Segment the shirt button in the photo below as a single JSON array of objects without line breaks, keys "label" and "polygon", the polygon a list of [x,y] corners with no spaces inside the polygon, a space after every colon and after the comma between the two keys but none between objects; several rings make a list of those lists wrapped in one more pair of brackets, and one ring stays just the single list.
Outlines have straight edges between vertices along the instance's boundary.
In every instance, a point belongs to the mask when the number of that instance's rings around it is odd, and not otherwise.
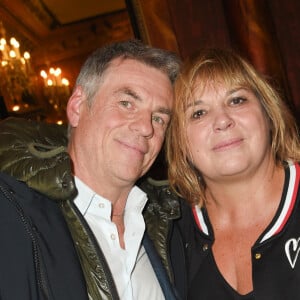
[{"label": "shirt button", "polygon": [[255,255],[255,259],[257,259],[257,260],[261,258],[261,253],[256,253]]},{"label": "shirt button", "polygon": [[99,203],[99,207],[102,208],[104,208],[104,203]]},{"label": "shirt button", "polygon": [[207,251],[208,249],[208,244],[204,244],[203,247],[203,251]]},{"label": "shirt button", "polygon": [[116,238],[115,234],[111,234],[111,236],[110,236],[112,240],[115,240]]}]

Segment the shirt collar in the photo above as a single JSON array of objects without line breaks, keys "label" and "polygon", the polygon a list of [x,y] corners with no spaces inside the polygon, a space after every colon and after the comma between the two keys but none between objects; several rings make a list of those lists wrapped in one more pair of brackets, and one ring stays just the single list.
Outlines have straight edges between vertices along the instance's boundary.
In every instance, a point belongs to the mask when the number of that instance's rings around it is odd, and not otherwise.
[{"label": "shirt collar", "polygon": [[[75,183],[78,193],[74,201],[76,205],[80,211],[82,215],[85,215],[91,204],[95,199],[101,199],[101,201],[107,202],[111,210],[111,201],[101,196],[96,193],[88,186],[77,177],[75,175]],[[147,196],[138,186],[133,186],[128,196],[125,208],[125,214],[127,210],[128,211],[134,211],[138,213],[142,213],[142,211],[147,201]]]}]

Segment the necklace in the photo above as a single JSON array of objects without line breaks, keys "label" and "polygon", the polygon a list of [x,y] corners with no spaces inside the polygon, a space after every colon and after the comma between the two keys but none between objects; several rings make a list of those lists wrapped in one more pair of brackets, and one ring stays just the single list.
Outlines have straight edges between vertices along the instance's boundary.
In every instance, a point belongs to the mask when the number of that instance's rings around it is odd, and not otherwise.
[{"label": "necklace", "polygon": [[112,216],[119,217],[123,217],[124,216],[124,212],[120,214],[112,214]]}]

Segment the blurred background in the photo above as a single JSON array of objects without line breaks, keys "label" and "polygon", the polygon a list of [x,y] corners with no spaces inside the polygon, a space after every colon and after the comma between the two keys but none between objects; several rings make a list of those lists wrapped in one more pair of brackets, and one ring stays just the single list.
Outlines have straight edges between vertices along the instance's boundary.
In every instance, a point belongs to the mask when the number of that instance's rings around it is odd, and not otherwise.
[{"label": "blurred background", "polygon": [[299,97],[300,83],[300,1],[294,0],[155,0],[0,0],[0,118],[16,116],[35,120],[62,124],[66,123],[65,107],[82,64],[89,54],[102,45],[135,37],[148,44],[177,52],[182,59],[206,46],[233,48],[252,63],[264,74],[281,94],[300,124],[300,101]]}]

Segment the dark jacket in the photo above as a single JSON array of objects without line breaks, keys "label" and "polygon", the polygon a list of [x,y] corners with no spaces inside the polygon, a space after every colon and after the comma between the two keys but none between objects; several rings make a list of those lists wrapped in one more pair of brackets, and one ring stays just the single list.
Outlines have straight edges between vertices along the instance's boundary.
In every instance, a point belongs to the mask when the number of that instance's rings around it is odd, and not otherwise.
[{"label": "dark jacket", "polygon": [[[81,265],[90,299],[118,299],[111,273],[100,248],[87,223],[74,204],[73,199],[77,193],[71,171],[71,164],[70,159],[66,151],[67,141],[66,128],[57,125],[31,122],[20,119],[10,119],[0,122],[0,170],[27,184],[21,184],[25,190],[26,185],[39,193],[31,191],[27,193],[40,194],[41,202],[50,203],[57,209],[53,217],[62,213],[70,231]],[[174,233],[173,221],[180,216],[179,204],[177,198],[171,197],[167,186],[153,185],[153,182],[146,181],[141,186],[150,196],[144,213],[147,231],[143,240],[143,244],[157,275],[166,299],[176,299],[176,293],[173,286],[178,277],[172,272],[169,239]],[[59,274],[64,278],[67,268],[60,268],[59,264],[57,269],[52,271]],[[61,240],[70,241],[70,237],[64,225]],[[58,243],[50,240],[46,241],[53,246]],[[26,202],[23,198],[21,193],[18,202]],[[25,212],[31,223],[31,215]],[[51,278],[49,278],[49,285],[52,286]],[[11,185],[13,189],[20,186]],[[52,231],[53,239],[56,233]],[[71,242],[67,246],[72,248]],[[77,299],[67,297],[63,299]],[[46,268],[49,262],[45,261]],[[61,212],[56,208],[60,206]],[[37,206],[37,212],[41,209]],[[180,239],[176,239],[180,244]],[[74,249],[70,252],[74,254]],[[55,219],[50,221],[54,223]]]},{"label": "dark jacket", "polygon": [[179,299],[187,299],[187,273],[186,244],[183,239],[185,227],[183,219],[183,213],[189,216],[189,212],[190,210],[187,204],[172,193],[169,187],[167,180],[163,181],[156,181],[149,178],[141,182],[140,186],[147,194],[149,199],[144,214],[147,230],[161,257],[166,269],[168,270],[171,280],[174,284],[179,295]]},{"label": "dark jacket", "polygon": [[[0,256],[0,300],[20,299],[24,300],[69,299],[88,300],[84,279],[73,243],[63,216],[57,203],[30,189],[24,184],[5,174],[0,173],[0,235],[1,239]],[[63,245],[62,248],[56,245]]]}]

